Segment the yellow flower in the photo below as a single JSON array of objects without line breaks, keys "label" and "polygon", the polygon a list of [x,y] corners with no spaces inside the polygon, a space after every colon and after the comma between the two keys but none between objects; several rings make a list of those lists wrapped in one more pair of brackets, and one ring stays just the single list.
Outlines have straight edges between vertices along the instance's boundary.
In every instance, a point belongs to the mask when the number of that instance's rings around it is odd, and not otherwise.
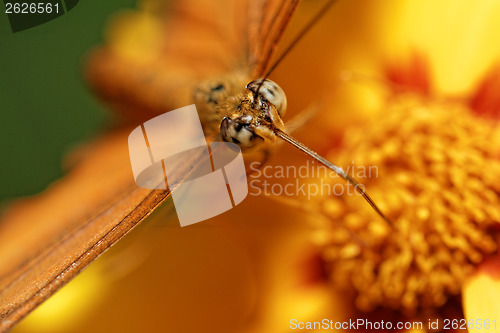
[{"label": "yellow flower", "polygon": [[465,282],[484,259],[497,250],[497,242],[491,231],[500,222],[500,185],[497,181],[500,177],[500,142],[494,140],[496,128],[491,123],[472,114],[470,110],[454,103],[437,103],[412,99],[408,96],[398,96],[399,101],[393,100],[377,117],[376,127],[372,121],[348,131],[340,148],[329,153],[344,162],[353,161],[359,167],[376,166],[362,181],[394,222],[392,228],[366,207],[360,207],[361,201],[344,196],[324,200],[323,208],[333,223],[320,226],[319,238],[324,247],[323,256],[334,282],[349,281],[359,293],[357,304],[360,309],[369,310],[379,305],[411,313],[441,307],[453,296],[459,295]]},{"label": "yellow flower", "polygon": [[[351,83],[372,90],[370,101],[350,124],[342,123],[342,136],[330,147],[322,146],[327,157],[343,166],[354,166],[352,175],[356,177],[356,170],[363,169],[365,173],[358,172],[359,179],[394,223],[392,227],[377,216],[361,198],[337,197],[318,197],[312,205],[318,209],[309,219],[316,229],[314,240],[319,246],[328,278],[334,285],[355,290],[355,306],[360,310],[391,309],[408,318],[426,323],[429,316],[440,316],[442,325],[452,309],[465,308],[465,320],[499,321],[498,293],[500,261],[491,258],[498,250],[497,232],[500,215],[500,141],[498,121],[500,116],[499,38],[491,32],[498,30],[497,16],[500,12],[500,4],[497,0],[474,3],[463,1],[382,1],[366,3],[366,10],[359,13],[364,22],[357,31],[365,31],[360,38],[351,40],[351,47],[362,41],[376,56],[373,63],[363,58],[364,72],[351,74]],[[335,123],[334,111],[321,119],[326,132],[340,129]],[[485,324],[465,325],[471,332],[485,330]],[[491,324],[487,331],[500,331],[500,326]],[[370,166],[375,167],[375,172],[365,172]],[[457,301],[461,295],[464,303]]]}]

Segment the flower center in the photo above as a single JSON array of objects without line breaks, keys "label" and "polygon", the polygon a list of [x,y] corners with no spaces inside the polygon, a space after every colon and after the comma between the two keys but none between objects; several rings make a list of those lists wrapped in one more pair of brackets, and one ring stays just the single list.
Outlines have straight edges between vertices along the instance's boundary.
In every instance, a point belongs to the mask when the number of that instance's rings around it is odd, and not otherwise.
[{"label": "flower center", "polygon": [[357,293],[356,305],[360,310],[369,311],[379,306],[398,309],[406,313],[442,306],[451,296],[460,294],[462,284],[481,261],[498,248],[491,228],[500,222],[500,137],[496,128],[490,123],[473,115],[464,107],[457,105],[424,103],[405,97],[384,111],[376,120],[347,131],[340,151],[332,152],[332,159],[339,160],[339,153],[345,163],[340,165],[377,166],[378,174],[370,173],[371,178],[358,179],[390,218],[394,221],[395,227],[391,228],[365,205],[361,199],[344,196],[327,198],[320,204],[329,221],[315,221],[318,227],[315,238],[322,248],[322,255],[330,280],[336,285],[353,287]]}]

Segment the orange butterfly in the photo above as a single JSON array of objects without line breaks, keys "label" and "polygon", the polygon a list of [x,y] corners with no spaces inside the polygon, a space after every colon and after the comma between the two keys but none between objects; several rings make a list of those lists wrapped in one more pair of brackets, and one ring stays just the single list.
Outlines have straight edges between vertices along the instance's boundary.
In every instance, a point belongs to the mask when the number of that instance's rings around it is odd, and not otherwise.
[{"label": "orange butterfly", "polygon": [[[8,329],[61,287],[113,244],[119,240],[163,202],[177,186],[171,183],[168,191],[140,189],[134,184],[129,165],[126,140],[129,128],[112,133],[89,146],[80,162],[65,179],[56,184],[43,195],[14,205],[5,218],[3,232],[0,238],[0,250],[3,260],[0,267],[1,302],[0,306],[1,330]],[[270,64],[279,42],[298,5],[299,0],[254,1],[206,0],[182,0],[174,3],[172,8],[161,2],[153,9],[160,39],[153,39],[152,49],[134,49],[131,56],[112,43],[95,51],[89,62],[87,76],[95,90],[112,108],[121,112],[134,121],[142,121],[175,108],[192,103],[191,96],[193,89],[203,90],[202,80],[214,77],[222,77],[229,90],[244,86],[249,82],[264,75]],[[256,83],[248,96],[258,98],[266,91],[277,87]],[[300,147],[299,143],[287,136],[281,126],[277,126],[274,134]],[[183,173],[188,173],[196,167],[194,162]],[[203,123],[208,124],[210,119],[206,118]]]}]

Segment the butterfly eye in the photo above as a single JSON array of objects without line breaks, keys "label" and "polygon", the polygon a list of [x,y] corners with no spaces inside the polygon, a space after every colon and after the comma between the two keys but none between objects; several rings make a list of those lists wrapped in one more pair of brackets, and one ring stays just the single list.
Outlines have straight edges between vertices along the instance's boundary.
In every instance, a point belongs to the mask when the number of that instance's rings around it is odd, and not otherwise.
[{"label": "butterfly eye", "polygon": [[258,79],[249,83],[246,88],[251,91],[256,95],[258,91],[258,97],[264,99],[273,105],[274,105],[280,117],[283,117],[285,113],[287,105],[287,101],[286,96],[284,92],[279,85],[272,81],[267,79]]},{"label": "butterfly eye", "polygon": [[227,142],[231,142],[239,145],[243,149],[250,149],[263,142],[263,138],[259,136],[255,133],[250,125],[252,120],[252,117],[248,115],[244,115],[233,119],[226,117],[223,119],[220,128],[220,133],[223,140]]}]

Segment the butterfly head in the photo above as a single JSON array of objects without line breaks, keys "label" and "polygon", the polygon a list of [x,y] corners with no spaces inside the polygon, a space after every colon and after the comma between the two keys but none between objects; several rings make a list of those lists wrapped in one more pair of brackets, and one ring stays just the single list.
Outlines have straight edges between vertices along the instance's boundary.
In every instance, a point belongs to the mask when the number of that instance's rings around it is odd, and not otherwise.
[{"label": "butterfly head", "polygon": [[221,136],[224,141],[238,144],[244,151],[258,146],[265,141],[275,141],[274,128],[283,129],[284,125],[281,119],[286,110],[287,102],[286,97],[282,89],[273,81],[266,79],[258,79],[247,84],[243,100],[239,103],[234,113],[230,116],[223,119],[220,128],[220,132]]}]

